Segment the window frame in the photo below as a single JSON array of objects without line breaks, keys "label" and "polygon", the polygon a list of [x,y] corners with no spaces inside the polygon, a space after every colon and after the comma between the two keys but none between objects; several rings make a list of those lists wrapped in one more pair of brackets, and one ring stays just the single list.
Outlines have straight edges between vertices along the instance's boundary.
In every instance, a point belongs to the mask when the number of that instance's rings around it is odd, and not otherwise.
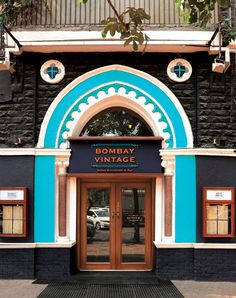
[{"label": "window frame", "polygon": [[27,237],[28,235],[28,216],[27,211],[28,207],[27,188],[25,187],[0,187],[0,192],[3,191],[23,191],[23,200],[1,200],[0,198],[0,205],[9,205],[14,206],[19,205],[23,205],[23,233],[21,234],[15,234],[11,233],[7,234],[0,233],[0,237]]},{"label": "window frame", "polygon": [[[203,190],[203,237],[210,238],[233,238],[235,235],[235,201],[234,194],[235,192],[234,187],[204,187]],[[207,206],[211,204],[218,204],[218,205],[222,204],[226,204],[231,205],[231,214],[230,221],[231,221],[230,225],[231,229],[231,233],[227,234],[208,234],[207,231]],[[231,200],[213,200],[207,199],[207,191],[210,191],[208,190],[219,191],[230,191],[231,193]],[[217,224],[218,222],[218,217],[217,219]]]}]

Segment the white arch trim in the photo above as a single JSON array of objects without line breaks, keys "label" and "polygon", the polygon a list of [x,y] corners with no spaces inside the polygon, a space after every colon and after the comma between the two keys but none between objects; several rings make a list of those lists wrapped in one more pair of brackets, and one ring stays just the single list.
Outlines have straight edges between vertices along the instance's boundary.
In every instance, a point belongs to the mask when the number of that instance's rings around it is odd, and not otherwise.
[{"label": "white arch trim", "polygon": [[[98,74],[112,70],[118,70],[135,75],[150,82],[155,85],[163,91],[168,97],[172,102],[176,108],[182,120],[184,128],[186,133],[187,141],[187,147],[192,149],[193,145],[193,136],[191,126],[189,122],[188,118],[183,108],[178,100],[174,94],[161,82],[157,79],[146,73],[145,72],[121,65],[111,65],[96,69],[86,73],[83,75],[77,78],[61,91],[52,103],[49,108],[46,114],[42,123],[39,137],[38,146],[36,147],[43,148],[44,146],[45,136],[47,131],[48,125],[51,118],[58,105],[68,93],[78,85],[83,82],[92,77]],[[152,131],[155,133],[158,131],[158,127]]]}]

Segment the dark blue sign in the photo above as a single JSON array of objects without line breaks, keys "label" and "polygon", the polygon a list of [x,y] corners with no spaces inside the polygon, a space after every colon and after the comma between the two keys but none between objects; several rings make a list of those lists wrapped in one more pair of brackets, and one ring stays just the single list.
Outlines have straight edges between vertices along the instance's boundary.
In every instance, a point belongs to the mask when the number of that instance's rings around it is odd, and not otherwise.
[{"label": "dark blue sign", "polygon": [[159,153],[159,149],[161,149],[161,140],[152,138],[130,138],[129,140],[125,139],[122,142],[122,138],[113,139],[109,138],[100,140],[92,137],[86,138],[80,137],[82,138],[71,138],[70,143],[72,151],[69,169],[69,173],[162,173],[161,160]]}]

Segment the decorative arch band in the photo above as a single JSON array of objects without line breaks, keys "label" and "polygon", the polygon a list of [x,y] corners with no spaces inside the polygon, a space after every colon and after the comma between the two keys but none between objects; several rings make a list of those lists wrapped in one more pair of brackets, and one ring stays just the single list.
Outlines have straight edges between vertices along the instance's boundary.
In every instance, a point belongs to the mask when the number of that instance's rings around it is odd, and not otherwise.
[{"label": "decorative arch band", "polygon": [[160,136],[162,136],[166,144],[165,148],[166,147],[173,147],[174,140],[173,136],[173,132],[165,114],[165,113],[157,103],[150,97],[149,97],[136,88],[126,85],[122,83],[109,83],[108,85],[100,87],[78,100],[74,104],[70,110],[68,111],[67,115],[62,124],[58,134],[56,143],[56,147],[61,148],[67,148],[67,138],[73,135],[74,128],[79,120],[79,115],[83,110],[83,104],[87,105],[87,109],[88,108],[97,102],[115,95],[126,97],[134,101],[138,101],[141,106],[145,109],[148,105],[150,106],[149,110],[151,110],[154,115],[155,119],[157,123]]},{"label": "decorative arch band", "polygon": [[38,147],[53,148],[65,148],[67,145],[67,137],[74,134],[80,120],[81,115],[89,109],[103,101],[103,99],[108,99],[108,108],[109,106],[109,97],[116,95],[131,101],[145,111],[154,121],[157,129],[156,130],[164,139],[164,147],[175,148],[184,148],[193,146],[193,139],[191,127],[188,119],[181,105],[175,96],[165,85],[155,78],[143,72],[127,67],[119,65],[113,65],[97,69],[87,73],[76,79],[63,90],[58,95],[49,108],[43,121],[40,132]]}]

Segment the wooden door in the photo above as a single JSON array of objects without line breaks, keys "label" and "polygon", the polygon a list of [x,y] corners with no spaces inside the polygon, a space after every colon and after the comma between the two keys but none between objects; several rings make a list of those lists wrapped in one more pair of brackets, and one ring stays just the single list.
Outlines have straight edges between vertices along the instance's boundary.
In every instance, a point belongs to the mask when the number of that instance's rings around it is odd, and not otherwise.
[{"label": "wooden door", "polygon": [[152,269],[152,245],[151,190],[150,183],[82,183],[81,208],[81,231],[80,248],[81,254],[80,269],[94,269],[98,270],[109,269],[121,269],[125,270],[140,269]]}]

